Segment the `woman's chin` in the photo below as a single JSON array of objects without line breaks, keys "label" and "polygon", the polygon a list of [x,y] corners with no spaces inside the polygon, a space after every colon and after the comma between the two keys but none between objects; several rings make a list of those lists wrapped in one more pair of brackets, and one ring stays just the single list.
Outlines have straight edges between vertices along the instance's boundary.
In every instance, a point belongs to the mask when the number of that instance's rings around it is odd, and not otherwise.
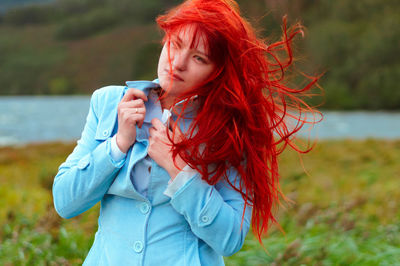
[{"label": "woman's chin", "polygon": [[175,80],[165,79],[159,79],[159,83],[161,88],[166,91],[175,91],[179,82]]}]

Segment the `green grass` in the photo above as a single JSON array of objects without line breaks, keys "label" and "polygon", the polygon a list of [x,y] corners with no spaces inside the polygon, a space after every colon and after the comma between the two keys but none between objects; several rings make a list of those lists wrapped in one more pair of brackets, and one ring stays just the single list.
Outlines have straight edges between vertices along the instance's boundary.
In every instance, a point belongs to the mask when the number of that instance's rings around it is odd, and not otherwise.
[{"label": "green grass", "polygon": [[[302,155],[300,162],[298,155],[291,151],[285,152],[280,159],[282,192],[294,203],[284,203],[277,214],[277,218],[285,233],[280,232],[277,226],[272,226],[268,235],[263,238],[265,250],[260,246],[253,234],[249,234],[242,250],[233,256],[225,259],[226,265],[384,265],[394,265],[400,262],[400,167],[400,140],[392,141],[379,141],[375,140],[355,141],[345,140],[343,141],[321,141],[310,154]],[[13,148],[9,147],[0,148],[0,265],[80,265],[91,245],[97,222],[98,206],[75,218],[68,220],[61,219],[55,212],[52,205],[51,189],[52,181],[59,165],[73,149],[74,144],[48,143]]]}]

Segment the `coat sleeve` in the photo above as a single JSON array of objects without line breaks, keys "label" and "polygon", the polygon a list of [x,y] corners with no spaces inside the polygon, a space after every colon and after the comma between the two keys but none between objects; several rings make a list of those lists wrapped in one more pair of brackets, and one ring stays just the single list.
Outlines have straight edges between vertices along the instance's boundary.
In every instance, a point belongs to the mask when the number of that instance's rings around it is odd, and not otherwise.
[{"label": "coat sleeve", "polygon": [[96,132],[99,121],[97,111],[99,96],[100,98],[103,90],[96,90],[91,97],[89,112],[87,116],[86,123],[80,139],[78,140],[77,145],[68,157],[65,162],[61,164],[53,183],[53,199],[55,208],[59,215],[65,218],[71,218],[78,215],[94,206],[99,201],[100,201],[110,186],[119,170],[125,162],[125,159],[117,162],[112,159],[111,154],[111,139],[101,140],[96,140]]},{"label": "coat sleeve", "polygon": [[[222,256],[229,256],[235,253],[241,249],[250,226],[252,208],[248,205],[243,213],[245,204],[240,193],[236,191],[225,181],[221,181],[214,186],[209,185],[208,183],[201,179],[200,174],[196,173],[193,177],[184,184],[171,198],[171,204],[176,211],[183,215],[190,225],[192,232],[206,243]],[[237,188],[239,179],[236,171],[230,168],[228,178]]]}]

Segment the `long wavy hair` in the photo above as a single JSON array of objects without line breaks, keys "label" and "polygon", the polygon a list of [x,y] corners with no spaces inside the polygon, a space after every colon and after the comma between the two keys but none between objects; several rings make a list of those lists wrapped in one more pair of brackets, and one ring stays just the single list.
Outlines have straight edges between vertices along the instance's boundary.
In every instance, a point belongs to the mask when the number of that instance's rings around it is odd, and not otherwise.
[{"label": "long wavy hair", "polygon": [[[319,77],[307,77],[307,83],[300,87],[289,87],[285,74],[293,61],[291,42],[295,36],[303,33],[300,23],[287,29],[286,17],[283,21],[283,34],[281,40],[271,43],[257,37],[254,29],[240,14],[237,3],[232,0],[190,0],[185,2],[157,18],[158,25],[165,33],[164,42],[168,42],[169,38],[190,24],[195,30],[192,45],[196,45],[200,38],[205,38],[208,45],[209,56],[216,66],[214,73],[200,86],[182,95],[175,102],[198,95],[198,107],[197,112],[184,139],[174,143],[172,149],[174,159],[179,154],[185,162],[200,173],[203,180],[212,185],[224,179],[236,190],[240,192],[245,202],[245,206],[253,207],[252,220],[252,228],[261,243],[262,234],[267,232],[270,224],[277,222],[273,213],[283,195],[279,187],[278,155],[289,145],[299,152],[306,152],[312,148],[301,150],[293,143],[294,135],[307,123],[315,123],[306,119],[305,113],[317,113],[302,99],[316,83]],[[235,186],[228,178],[227,171],[233,167],[241,177],[239,186]],[[180,112],[181,119],[184,112]]]}]

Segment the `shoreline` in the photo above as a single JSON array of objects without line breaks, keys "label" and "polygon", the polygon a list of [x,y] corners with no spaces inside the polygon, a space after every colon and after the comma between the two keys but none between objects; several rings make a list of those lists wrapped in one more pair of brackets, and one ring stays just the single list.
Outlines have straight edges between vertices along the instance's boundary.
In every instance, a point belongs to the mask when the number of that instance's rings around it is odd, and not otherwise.
[{"label": "shoreline", "polygon": [[[59,140],[43,141],[25,142],[18,144],[4,144],[0,142],[0,149],[16,148],[17,149],[31,147],[49,146],[60,145],[67,146],[76,145],[78,139],[74,140]],[[385,138],[369,137],[367,138],[340,138],[318,139],[310,139],[311,144],[315,143],[317,146],[319,142],[320,143],[341,142],[352,142],[356,143],[369,142],[396,142],[400,141],[400,137],[396,138]],[[310,141],[306,138],[301,137],[296,139],[299,141],[304,142]]]}]

